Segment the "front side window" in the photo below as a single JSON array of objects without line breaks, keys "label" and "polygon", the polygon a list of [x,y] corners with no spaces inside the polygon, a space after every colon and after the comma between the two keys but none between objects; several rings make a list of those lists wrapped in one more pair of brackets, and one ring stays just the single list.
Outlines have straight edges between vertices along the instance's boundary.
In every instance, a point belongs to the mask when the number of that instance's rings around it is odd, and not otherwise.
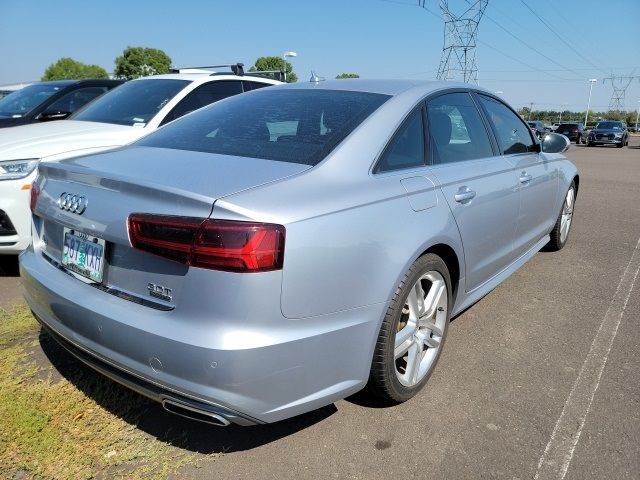
[{"label": "front side window", "polygon": [[425,165],[425,147],[423,117],[421,109],[416,109],[404,122],[395,134],[387,147],[375,169],[376,173],[419,167]]},{"label": "front side window", "polygon": [[0,100],[0,117],[22,117],[40,105],[52,96],[64,88],[64,86],[48,84],[34,84],[23,88],[8,95]]},{"label": "front side window", "polygon": [[478,95],[480,101],[486,110],[489,118],[494,128],[500,148],[505,155],[531,152],[535,152],[535,143],[532,137],[532,133],[526,124],[521,118],[505,105],[497,100],[483,95]]},{"label": "front side window", "polygon": [[435,153],[434,163],[448,163],[488,157],[493,156],[493,152],[489,138],[479,113],[469,93],[451,93],[442,95],[428,102],[427,108],[429,121],[429,130]]},{"label": "front side window", "polygon": [[102,94],[108,90],[108,87],[104,86],[103,87],[96,86],[90,87],[80,88],[66,94],[46,108],[46,112],[65,113],[72,113]]},{"label": "front side window", "polygon": [[71,119],[77,120],[143,127],[171,100],[190,82],[186,80],[170,79],[147,79],[143,80],[136,80],[125,83],[105,94],[72,116]]},{"label": "front side window", "polygon": [[390,96],[372,93],[331,90],[288,89],[263,89],[249,95],[238,95],[204,108],[186,117],[181,118],[137,142],[136,145],[213,153],[313,165],[319,162],[369,115],[387,100]]},{"label": "front side window", "polygon": [[174,107],[167,115],[161,124],[167,123],[198,109],[220,100],[243,92],[241,81],[231,81],[215,81],[199,86],[191,92]]}]

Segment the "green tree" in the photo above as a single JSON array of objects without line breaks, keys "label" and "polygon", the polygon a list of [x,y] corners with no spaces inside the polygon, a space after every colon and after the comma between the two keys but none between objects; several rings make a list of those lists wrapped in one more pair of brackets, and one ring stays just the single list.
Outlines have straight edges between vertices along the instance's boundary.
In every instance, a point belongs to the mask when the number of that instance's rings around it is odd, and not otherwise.
[{"label": "green tree", "polygon": [[45,71],[41,79],[43,81],[70,79],[105,78],[108,78],[108,74],[106,70],[97,65],[88,65],[68,57],[64,57],[59,59],[56,63],[50,65]]},{"label": "green tree", "polygon": [[169,72],[171,65],[171,58],[164,52],[158,49],[141,47],[127,47],[123,52],[123,54],[115,59],[115,64],[114,77],[124,79],[131,79],[151,75],[164,74]]},{"label": "green tree", "polygon": [[293,71],[291,63],[285,62],[282,58],[275,56],[271,56],[267,57],[260,57],[256,60],[254,65],[249,70],[250,72],[261,71],[283,71],[283,65],[286,65],[286,79],[288,83],[292,83],[297,82],[297,75]]},{"label": "green tree", "polygon": [[355,73],[341,73],[334,78],[339,79],[345,79],[356,78],[360,78],[359,74]]}]

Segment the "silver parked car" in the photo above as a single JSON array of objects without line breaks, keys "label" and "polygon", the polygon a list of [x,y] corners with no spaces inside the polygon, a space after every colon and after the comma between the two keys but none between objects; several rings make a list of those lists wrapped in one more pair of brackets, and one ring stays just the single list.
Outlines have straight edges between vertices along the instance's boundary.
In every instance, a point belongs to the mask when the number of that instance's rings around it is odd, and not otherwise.
[{"label": "silver parked car", "polygon": [[578,184],[578,170],[560,153],[568,148],[567,138],[550,133],[540,145],[525,122],[498,97],[470,85],[435,82],[353,80],[288,84],[232,97],[176,121],[123,149],[42,165],[32,191],[33,243],[19,258],[27,302],[46,330],[80,359],[119,382],[162,403],[171,412],[219,425],[270,423],[326,405],[369,386],[370,391],[391,402],[405,401],[422,389],[440,356],[450,318],[479,300],[544,247],[556,251],[564,246],[570,229]]}]

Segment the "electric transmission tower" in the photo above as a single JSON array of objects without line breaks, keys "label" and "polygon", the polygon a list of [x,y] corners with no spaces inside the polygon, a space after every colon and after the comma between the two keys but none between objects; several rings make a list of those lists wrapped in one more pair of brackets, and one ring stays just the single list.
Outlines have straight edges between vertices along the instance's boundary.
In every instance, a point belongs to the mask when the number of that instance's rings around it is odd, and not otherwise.
[{"label": "electric transmission tower", "polygon": [[606,84],[607,80],[610,81],[613,89],[613,93],[609,105],[609,111],[621,111],[625,110],[625,100],[626,90],[634,79],[640,79],[640,76],[636,75],[635,76],[633,71],[632,74],[628,76],[617,76],[612,73],[611,76],[603,79],[603,84]]},{"label": "electric transmission tower", "polygon": [[[479,23],[488,4],[488,0],[469,0],[463,13],[458,15],[451,11],[448,0],[440,0],[439,4],[444,20],[444,42],[440,64],[436,78],[442,80],[450,80],[455,79],[478,84],[476,57],[476,42]],[[419,0],[419,5],[424,8],[426,0]]]}]

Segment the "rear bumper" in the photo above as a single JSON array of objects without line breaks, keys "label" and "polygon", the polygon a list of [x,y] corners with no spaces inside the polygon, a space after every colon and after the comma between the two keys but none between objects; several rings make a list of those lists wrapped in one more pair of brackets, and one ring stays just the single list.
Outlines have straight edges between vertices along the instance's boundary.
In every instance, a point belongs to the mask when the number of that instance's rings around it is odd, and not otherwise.
[{"label": "rear bumper", "polygon": [[[308,319],[264,318],[264,329],[252,325],[243,329],[243,319],[213,319],[206,325],[179,318],[179,306],[173,311],[158,311],[108,294],[81,282],[51,265],[32,245],[20,256],[20,268],[26,300],[36,317],[72,353],[95,369],[143,395],[161,402],[165,399],[194,402],[207,408],[225,412],[225,418],[242,425],[273,422],[318,408],[356,392],[366,384],[375,340],[386,305],[380,304]],[[247,342],[237,340],[250,338],[256,346],[247,348]],[[183,325],[178,332],[175,325]]]},{"label": "rear bumper", "polygon": [[0,210],[7,216],[13,227],[16,233],[10,234],[0,231],[0,254],[17,254],[26,249],[30,242],[31,238],[31,213],[29,209],[30,189],[23,189],[23,187],[30,185],[35,178],[35,174],[32,174],[26,178],[19,180],[4,180],[0,181]]}]

